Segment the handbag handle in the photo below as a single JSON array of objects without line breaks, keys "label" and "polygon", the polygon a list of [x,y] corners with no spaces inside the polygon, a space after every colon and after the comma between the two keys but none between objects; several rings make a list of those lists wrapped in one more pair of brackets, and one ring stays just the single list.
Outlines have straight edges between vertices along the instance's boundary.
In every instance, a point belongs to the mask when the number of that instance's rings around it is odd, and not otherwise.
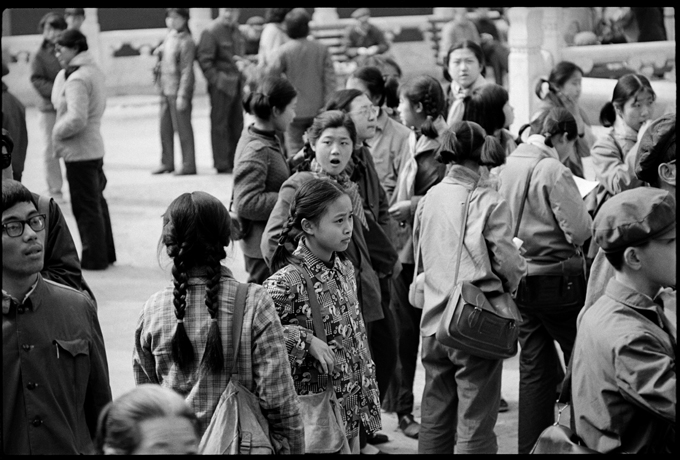
[{"label": "handbag handle", "polygon": [[468,217],[469,205],[471,198],[472,190],[468,190],[464,206],[463,217],[461,228],[459,233],[460,235],[459,243],[457,252],[456,263],[454,273],[454,281],[452,289],[452,293],[455,289],[457,284],[460,264],[460,260],[462,255],[462,251],[464,244],[464,239]]},{"label": "handbag handle", "polygon": [[240,346],[240,340],[242,329],[245,306],[248,284],[246,283],[238,283],[236,293],[234,304],[234,312],[232,328],[232,340],[234,352],[230,375],[236,373],[238,357]]},{"label": "handbag handle", "polygon": [[291,262],[291,265],[295,266],[305,280],[307,286],[307,290],[315,333],[315,335],[325,343],[327,343],[327,340],[321,316],[321,308],[317,296],[315,292],[313,283],[307,271],[297,264]]}]

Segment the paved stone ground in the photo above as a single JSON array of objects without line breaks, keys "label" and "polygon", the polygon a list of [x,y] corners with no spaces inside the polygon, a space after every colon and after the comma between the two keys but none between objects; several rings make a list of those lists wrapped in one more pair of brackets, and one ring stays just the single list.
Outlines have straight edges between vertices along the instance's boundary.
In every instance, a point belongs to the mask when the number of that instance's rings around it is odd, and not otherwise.
[{"label": "paved stone ground", "polygon": [[[102,124],[106,152],[104,169],[108,179],[105,195],[110,209],[118,262],[105,271],[85,271],[84,275],[98,299],[99,315],[108,354],[112,390],[114,398],[134,387],[131,362],[135,326],[140,309],[149,296],[166,285],[171,278],[168,257],[158,258],[157,246],[161,231],[161,215],[172,200],[181,193],[202,190],[212,194],[228,205],[232,187],[232,175],[217,175],[212,165],[209,129],[209,104],[205,97],[194,100],[193,126],[195,134],[198,175],[175,177],[171,175],[154,176],[149,173],[160,163],[160,148],[157,99],[149,96],[128,96],[110,99]],[[499,453],[517,453],[518,357],[513,357],[504,363],[502,395],[510,404],[510,411],[499,415],[496,430],[500,444]],[[42,160],[42,144],[38,122],[38,110],[29,107],[26,112],[29,142],[23,182],[32,191],[44,193],[46,189]],[[385,452],[404,454],[417,453],[417,441],[408,438],[399,431],[395,414],[383,413],[383,431],[391,440],[379,447]],[[226,263],[233,271],[238,280],[245,281],[246,275],[240,248],[235,245],[229,248]],[[69,202],[68,184],[65,180],[63,212],[80,251],[81,244]],[[415,417],[420,419],[420,403],[424,381],[424,369],[418,364],[414,394],[416,398]],[[177,141],[177,158],[180,152]]]}]

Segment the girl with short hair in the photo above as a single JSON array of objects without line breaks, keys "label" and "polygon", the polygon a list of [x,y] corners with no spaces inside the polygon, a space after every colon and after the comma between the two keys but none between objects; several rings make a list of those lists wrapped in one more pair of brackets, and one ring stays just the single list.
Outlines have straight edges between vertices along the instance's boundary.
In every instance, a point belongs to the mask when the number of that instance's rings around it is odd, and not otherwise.
[{"label": "girl with short hair", "polygon": [[465,99],[471,92],[487,83],[485,76],[486,66],[484,53],[481,47],[473,41],[464,40],[449,49],[444,60],[444,67],[443,74],[445,79],[451,83],[447,90],[447,108],[446,123],[450,126],[456,121],[462,120],[465,109]]}]

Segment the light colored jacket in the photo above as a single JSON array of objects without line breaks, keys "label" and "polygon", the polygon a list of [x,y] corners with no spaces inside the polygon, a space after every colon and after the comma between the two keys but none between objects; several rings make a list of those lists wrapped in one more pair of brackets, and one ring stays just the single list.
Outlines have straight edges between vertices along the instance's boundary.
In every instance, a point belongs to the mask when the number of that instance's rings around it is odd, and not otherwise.
[{"label": "light colored jacket", "polygon": [[[53,140],[55,152],[58,157],[63,157],[65,162],[73,162],[99,159],[104,157],[104,144],[100,129],[102,117],[106,107],[106,96],[105,77],[88,50],[78,54],[72,59],[68,69],[62,69],[56,77],[51,98],[52,102],[57,112],[56,121],[53,131]],[[66,71],[74,67],[78,68],[66,78]]]},{"label": "light colored jacket", "polygon": [[163,95],[191,99],[193,95],[195,83],[194,68],[194,62],[196,51],[196,47],[191,35],[187,30],[180,32],[171,29],[166,37],[160,49],[161,57],[161,65],[160,88]]},{"label": "light colored jacket", "polygon": [[527,264],[512,241],[511,214],[509,206],[497,192],[480,184],[480,175],[465,167],[452,164],[446,177],[438,184],[431,188],[418,204],[414,222],[414,248],[420,247],[422,269],[425,273],[424,294],[425,301],[421,321],[421,336],[427,337],[435,334],[445,308],[443,301],[452,289],[465,200],[468,193],[472,193],[470,202],[459,271],[458,281],[468,280],[485,292],[515,292],[521,279],[525,275]]},{"label": "light colored jacket", "polygon": [[545,267],[567,260],[576,254],[576,246],[581,246],[590,236],[592,220],[580,195],[571,171],[561,163],[556,151],[544,144],[544,137],[540,135],[532,135],[509,156],[499,175],[499,192],[508,203],[512,212],[512,224],[513,231],[517,220],[526,182],[531,165],[541,158],[533,171],[520,225],[518,236],[524,242],[525,256],[528,262],[528,275],[549,274],[540,272]]},{"label": "light colored jacket", "polygon": [[263,28],[259,43],[258,58],[258,66],[265,68],[269,65],[275,51],[279,47],[290,40],[289,36],[286,33],[282,24],[272,23],[267,23]]},{"label": "light colored jacket", "polygon": [[387,194],[389,200],[396,186],[399,172],[402,164],[409,156],[409,144],[408,140],[411,133],[411,130],[402,124],[397,122],[389,117],[384,107],[377,119],[376,133],[374,137],[366,141],[370,148],[371,153],[380,182]]}]

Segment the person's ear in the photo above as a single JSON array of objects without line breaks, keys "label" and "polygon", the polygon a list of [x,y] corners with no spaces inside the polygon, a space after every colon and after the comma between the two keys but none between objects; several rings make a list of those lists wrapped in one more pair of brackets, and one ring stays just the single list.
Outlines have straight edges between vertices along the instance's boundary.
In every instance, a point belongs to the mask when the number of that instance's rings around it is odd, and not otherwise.
[{"label": "person's ear", "polygon": [[637,271],[641,269],[642,265],[641,260],[638,253],[638,248],[634,247],[629,247],[624,250],[623,258],[624,264],[631,268],[633,270]]},{"label": "person's ear", "polygon": [[314,223],[309,220],[305,218],[304,217],[301,221],[301,227],[304,232],[308,235],[312,235],[313,236],[315,231],[315,227]]},{"label": "person's ear", "polygon": [[418,113],[422,113],[424,112],[424,108],[422,103],[420,102],[419,102],[413,106],[414,112]]},{"label": "person's ear", "polygon": [[658,176],[660,181],[674,187],[676,186],[676,169],[675,164],[672,165],[668,163],[661,163],[658,167]]}]

